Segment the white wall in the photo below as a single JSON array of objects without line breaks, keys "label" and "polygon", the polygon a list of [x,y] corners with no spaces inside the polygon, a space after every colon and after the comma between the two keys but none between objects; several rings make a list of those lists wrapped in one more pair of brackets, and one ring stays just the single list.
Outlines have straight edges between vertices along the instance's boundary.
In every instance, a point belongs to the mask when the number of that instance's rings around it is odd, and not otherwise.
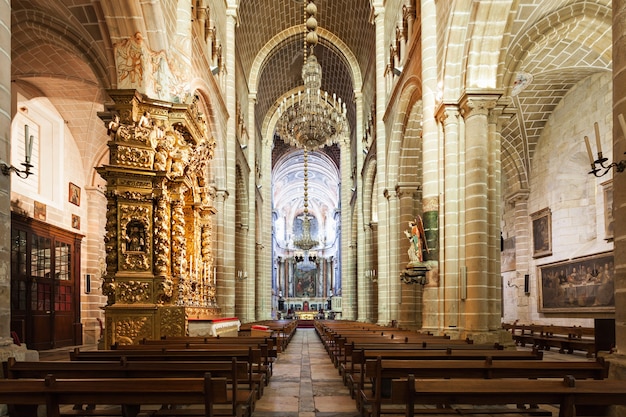
[{"label": "white wall", "polygon": [[[598,179],[588,174],[590,164],[583,137],[589,136],[594,154],[596,153],[594,122],[598,122],[604,156],[612,160],[612,82],[610,72],[593,74],[583,80],[570,91],[556,108],[546,125],[531,160],[530,191],[528,202],[528,229],[532,227],[531,214],[548,207],[552,216],[552,255],[533,259],[532,254],[532,233],[529,248],[517,248],[519,258],[521,249],[531,251],[528,255],[530,262],[527,270],[503,272],[504,316],[503,321],[512,322],[517,319],[522,323],[539,323],[593,326],[590,315],[574,315],[566,313],[546,314],[539,312],[539,266],[612,250],[613,244],[605,240],[605,209],[602,183],[610,179],[611,175]],[[503,218],[506,236],[512,236],[515,214],[511,206],[505,205]],[[530,294],[525,294],[523,290],[523,278],[525,274],[530,274]]]}]

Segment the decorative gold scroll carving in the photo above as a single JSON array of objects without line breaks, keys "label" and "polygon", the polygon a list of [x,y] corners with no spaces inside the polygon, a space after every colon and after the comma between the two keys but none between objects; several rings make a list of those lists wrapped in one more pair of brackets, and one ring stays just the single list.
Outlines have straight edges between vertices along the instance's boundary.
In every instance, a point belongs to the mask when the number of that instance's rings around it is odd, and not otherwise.
[{"label": "decorative gold scroll carving", "polygon": [[148,316],[143,316],[141,317],[118,317],[115,323],[115,342],[121,345],[129,345],[134,343],[134,341],[144,338],[150,338],[152,333],[152,317]]},{"label": "decorative gold scroll carving", "polygon": [[111,159],[114,160],[116,165],[126,166],[128,167],[152,169],[154,157],[154,151],[150,149],[145,149],[123,146],[118,146],[111,149]]},{"label": "decorative gold scroll carving", "polygon": [[151,285],[149,282],[141,281],[123,281],[118,283],[117,288],[118,291],[117,296],[118,301],[126,304],[145,303],[150,302],[152,297]]},{"label": "decorative gold scroll carving", "polygon": [[160,309],[161,318],[160,321],[160,333],[161,337],[166,336],[186,336],[185,319],[185,310],[182,308],[165,307]]}]

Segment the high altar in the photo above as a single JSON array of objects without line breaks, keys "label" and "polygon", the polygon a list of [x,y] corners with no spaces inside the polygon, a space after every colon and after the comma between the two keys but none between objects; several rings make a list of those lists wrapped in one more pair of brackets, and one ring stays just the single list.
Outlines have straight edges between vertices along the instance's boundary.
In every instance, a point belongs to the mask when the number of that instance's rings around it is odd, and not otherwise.
[{"label": "high altar", "polygon": [[196,99],[178,104],[149,99],[134,90],[113,90],[108,93],[115,103],[99,115],[108,127],[110,157],[108,165],[98,168],[98,172],[107,182],[106,192],[107,204],[105,244],[106,252],[106,271],[103,277],[103,294],[107,296],[107,304],[104,308],[106,325],[104,346],[133,344],[144,338],[157,339],[163,336],[182,336],[188,334],[190,320],[196,323],[203,320],[209,323],[221,313],[216,301],[216,276],[212,248],[212,216],[216,213],[212,203],[213,190],[207,184],[207,165],[213,156],[215,141],[208,137],[205,116],[198,111]]}]

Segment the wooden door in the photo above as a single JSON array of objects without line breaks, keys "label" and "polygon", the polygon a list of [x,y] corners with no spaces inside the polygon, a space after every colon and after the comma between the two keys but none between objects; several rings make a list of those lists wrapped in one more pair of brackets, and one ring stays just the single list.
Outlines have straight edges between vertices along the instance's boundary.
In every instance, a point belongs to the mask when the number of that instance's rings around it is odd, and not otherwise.
[{"label": "wooden door", "polygon": [[14,215],[12,226],[11,308],[11,328],[30,349],[43,350],[59,347],[81,344],[79,300],[80,236],[33,220],[26,220]]}]

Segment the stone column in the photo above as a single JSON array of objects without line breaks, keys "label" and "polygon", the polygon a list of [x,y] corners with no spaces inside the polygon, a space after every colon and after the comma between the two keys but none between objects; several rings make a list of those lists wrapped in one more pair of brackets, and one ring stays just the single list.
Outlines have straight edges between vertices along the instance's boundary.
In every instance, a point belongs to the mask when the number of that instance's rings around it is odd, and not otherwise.
[{"label": "stone column", "polygon": [[375,272],[375,276],[371,283],[368,286],[367,313],[368,322],[376,323],[378,319],[379,305],[378,300],[379,293],[378,289],[380,272],[378,266],[378,223],[373,223],[368,226],[369,237],[368,255],[371,260],[371,269]]},{"label": "stone column", "polygon": [[386,193],[388,201],[389,210],[388,214],[389,222],[388,230],[389,244],[387,248],[387,255],[389,262],[388,283],[389,295],[389,320],[398,322],[401,299],[400,272],[404,265],[403,261],[404,257],[400,256],[399,251],[399,244],[402,234],[400,230],[398,219],[400,219],[399,200],[398,192],[394,190]]},{"label": "stone column", "polygon": [[502,290],[501,267],[501,230],[502,208],[501,181],[501,131],[503,124],[509,120],[513,114],[509,111],[505,112],[505,108],[510,102],[502,100],[497,105],[495,109],[491,111],[489,116],[488,165],[488,238],[489,264],[488,268],[489,274],[488,278],[489,292],[489,331],[501,331],[501,298]]},{"label": "stone column", "polygon": [[[425,259],[433,262],[432,267],[436,269],[439,256],[439,193],[441,164],[440,159],[441,151],[436,117],[437,73],[437,57],[434,52],[437,48],[436,26],[429,23],[436,20],[436,8],[435,3],[429,0],[421,0],[420,15],[422,20],[421,31],[422,61],[422,100],[423,104],[422,131],[423,142],[422,147],[422,214],[429,251]],[[410,7],[405,12],[411,28],[411,21],[414,11]],[[438,278],[429,276],[429,282]],[[438,273],[435,269],[434,274]]]},{"label": "stone column", "polygon": [[[11,301],[11,266],[10,262],[11,234],[11,210],[10,205],[11,197],[11,175],[7,176],[0,174],[0,360],[6,361],[8,357],[16,357],[23,360],[26,353],[26,345],[18,346],[14,344],[10,335]],[[0,89],[3,93],[0,102],[0,161],[9,165],[11,161],[11,145],[10,141],[11,135],[11,93],[11,7],[10,2],[0,2],[0,52],[4,57],[0,63]]]},{"label": "stone column", "polygon": [[376,93],[375,111],[376,125],[376,160],[377,168],[374,192],[377,196],[378,204],[378,244],[385,246],[377,252],[379,272],[378,286],[378,314],[377,323],[384,325],[390,324],[391,318],[390,314],[389,283],[390,279],[400,279],[390,276],[390,265],[389,254],[387,250],[389,242],[389,227],[388,202],[384,195],[387,185],[386,171],[387,161],[387,155],[386,130],[383,118],[386,110],[387,100],[387,93],[385,75],[385,67],[388,60],[386,56],[387,48],[385,42],[385,12],[383,1],[378,0],[371,3],[374,9],[375,35],[375,47],[376,69],[375,83]]},{"label": "stone column", "polygon": [[437,109],[436,118],[442,127],[441,133],[444,153],[443,172],[443,181],[445,192],[443,193],[441,227],[443,231],[442,241],[445,245],[439,250],[439,269],[436,282],[429,282],[424,291],[424,298],[422,315],[424,320],[422,328],[432,332],[449,332],[458,327],[460,302],[459,293],[459,277],[460,257],[459,248],[462,247],[463,203],[462,193],[463,181],[462,170],[464,166],[462,159],[460,133],[462,128],[458,106],[453,104],[443,104]]},{"label": "stone column", "polygon": [[226,244],[224,236],[225,232],[225,228],[224,224],[226,217],[226,202],[229,193],[225,190],[217,190],[215,198],[216,211],[217,209],[215,226],[216,232],[215,240],[217,243],[217,247],[215,259],[215,263],[217,271],[216,287],[216,293],[217,303],[224,317],[234,317],[235,295],[234,279],[235,275],[234,262],[227,268],[224,261]]},{"label": "stone column", "polygon": [[85,187],[88,203],[87,207],[88,213],[87,235],[84,244],[83,253],[88,255],[85,264],[85,273],[90,275],[91,293],[81,295],[81,321],[83,325],[83,344],[96,344],[100,339],[100,329],[97,318],[104,320],[104,315],[101,307],[106,304],[106,298],[101,293],[102,281],[102,275],[106,272],[104,242],[103,238],[105,226],[107,201],[103,191],[94,187]]},{"label": "stone column", "polygon": [[[257,199],[257,167],[256,157],[257,153],[256,144],[256,129],[248,129],[247,160],[249,168],[248,185],[248,191],[249,211],[248,220],[251,233],[248,242],[248,253],[252,254],[247,266],[249,275],[253,280],[253,285],[250,286],[251,295],[250,304],[251,311],[250,316],[252,320],[271,319],[272,266],[273,262],[270,256],[261,256],[264,246],[261,239],[262,233],[259,226],[263,222],[259,222],[257,204],[261,204],[262,199]],[[257,93],[250,93],[248,97],[248,126],[256,126],[255,109],[257,99]],[[265,308],[259,308],[262,304]]]},{"label": "stone column", "polygon": [[363,153],[363,141],[359,139],[365,135],[363,127],[363,94],[359,91],[355,93],[356,116],[357,116],[355,137],[357,138],[355,145],[356,161],[353,183],[356,189],[356,195],[353,220],[356,221],[357,239],[357,268],[356,272],[357,280],[357,312],[356,319],[359,321],[366,321],[365,306],[367,303],[367,293],[368,283],[363,278],[367,269],[367,251],[366,247],[368,242],[364,225],[364,192],[365,186],[362,174],[365,157]]},{"label": "stone column", "polygon": [[[613,193],[613,216],[615,220],[614,241],[615,276],[615,317],[616,347],[618,356],[615,361],[611,361],[611,373],[619,379],[626,379],[626,260],[626,173],[619,173],[614,170]],[[618,115],[626,116],[626,0],[613,0],[613,30],[612,34],[613,44],[612,52],[613,66],[613,154],[616,160],[622,159],[626,148],[626,126],[621,126]]]},{"label": "stone column", "polygon": [[[409,229],[409,223],[415,219],[417,212],[420,212],[419,207],[414,207],[420,203],[420,199],[419,184],[402,184],[397,186],[396,191],[399,206],[397,219],[396,223],[400,225],[398,237],[400,243],[398,246],[398,265],[403,268],[409,261],[408,250],[411,244],[403,232]],[[400,288],[400,299],[398,321],[398,326],[402,328],[410,328],[416,330],[421,329],[421,304],[417,304],[418,298],[418,291],[421,295],[422,286],[418,284],[409,284],[401,283],[399,278]],[[398,270],[398,277],[400,273]]]},{"label": "stone column", "polygon": [[[515,271],[530,273],[529,268],[531,249],[531,242],[529,226],[529,220],[528,203],[529,191],[527,190],[521,190],[507,197],[507,204],[513,207],[514,213],[513,235],[515,238]],[[515,298],[517,301],[516,309],[517,315],[514,319],[518,319],[520,323],[532,323],[532,318],[531,313],[529,308],[528,297],[523,297],[524,277],[521,275],[516,278],[515,284],[517,293]]]},{"label": "stone column", "polygon": [[499,94],[480,93],[463,95],[460,105],[465,122],[465,199],[466,203],[465,214],[466,233],[465,250],[465,270],[461,273],[460,298],[465,300],[463,315],[463,336],[470,337],[480,344],[489,329],[489,261],[489,236],[490,230],[488,201],[489,203],[488,173],[489,167],[488,160],[490,136],[488,118],[490,110],[495,107]]},{"label": "stone column", "polygon": [[[236,188],[236,150],[237,142],[234,138],[236,137],[236,76],[235,29],[237,18],[237,6],[229,4],[226,10],[225,37],[224,43],[225,81],[225,91],[224,98],[227,111],[230,116],[226,124],[225,159],[225,179],[226,189],[233,193]],[[223,206],[224,211],[223,218],[223,233],[219,238],[223,240],[222,263],[222,284],[229,302],[228,304],[221,305],[223,317],[234,316],[236,270],[235,269],[236,262],[235,221],[235,199],[224,199]]]},{"label": "stone column", "polygon": [[372,241],[371,243],[372,236],[371,227],[367,226],[364,226],[363,235],[363,247],[364,253],[362,266],[363,270],[359,278],[360,287],[359,298],[359,321],[368,322],[372,321],[372,311],[371,313],[372,302],[371,297],[373,293],[372,289],[374,285],[373,279],[367,271],[373,271],[375,260],[371,255]]},{"label": "stone column", "polygon": [[[357,316],[357,285],[358,279],[356,275],[357,246],[353,232],[354,228],[352,227],[354,219],[349,209],[350,205],[351,195],[348,191],[348,187],[344,185],[341,194],[341,247],[342,261],[341,266],[342,288],[342,318],[349,320],[356,320]],[[341,149],[341,184],[351,184],[351,167],[350,146],[349,137],[344,137],[340,143]]]}]

